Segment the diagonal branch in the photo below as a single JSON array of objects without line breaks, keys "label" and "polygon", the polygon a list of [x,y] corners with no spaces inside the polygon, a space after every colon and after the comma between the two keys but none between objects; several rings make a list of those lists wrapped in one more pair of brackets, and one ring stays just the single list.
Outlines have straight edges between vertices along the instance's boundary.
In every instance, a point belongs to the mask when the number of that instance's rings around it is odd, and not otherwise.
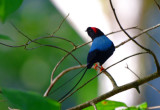
[{"label": "diagonal branch", "polygon": [[57,81],[58,80],[65,74],[70,71],[72,70],[82,68],[87,66],[85,65],[80,65],[72,67],[71,67],[63,71],[55,78],[54,77],[54,81],[53,79],[51,83],[49,86],[43,96],[45,97],[48,96],[49,93],[54,85]]},{"label": "diagonal branch", "polygon": [[[62,100],[59,102],[61,103],[71,96],[75,93],[86,85],[93,80],[99,76],[102,72],[99,73],[95,76],[88,80],[88,81],[78,88],[71,93]],[[113,64],[106,68],[103,72],[104,72],[108,69],[121,62],[127,59],[137,55],[149,53],[147,52],[140,52],[142,53],[137,53],[127,57]],[[118,87],[115,81],[116,80],[112,80],[112,75],[110,79],[110,77],[111,76],[108,77],[111,81],[114,88]]]},{"label": "diagonal branch", "polygon": [[159,77],[160,77],[160,73],[156,72],[152,74],[143,78],[132,82],[118,87],[112,90],[111,91],[104,94],[98,97],[84,103],[68,109],[69,110],[80,110],[87,107],[91,106],[91,102],[95,104],[103,100],[105,100],[105,99],[110,97],[121,92],[125,91],[129,89],[134,88],[143,84]]},{"label": "diagonal branch", "polygon": [[156,0],[154,0],[154,1],[160,11],[160,6]]}]

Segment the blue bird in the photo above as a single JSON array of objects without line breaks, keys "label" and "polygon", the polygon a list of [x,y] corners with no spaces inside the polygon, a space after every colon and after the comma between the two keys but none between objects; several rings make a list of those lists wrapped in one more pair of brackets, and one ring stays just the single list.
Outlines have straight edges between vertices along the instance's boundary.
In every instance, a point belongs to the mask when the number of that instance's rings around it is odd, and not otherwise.
[{"label": "blue bird", "polygon": [[113,43],[109,38],[105,36],[103,32],[97,28],[93,27],[88,27],[86,31],[87,31],[88,34],[91,38],[93,42],[88,54],[87,61],[87,68],[90,69],[93,65],[93,64],[98,62],[103,70],[102,65],[111,55],[112,55],[115,50],[115,47]]},{"label": "blue bird", "polygon": [[[70,91],[63,96],[60,100],[60,101],[68,95],[80,82],[84,76],[88,69],[90,69],[93,65],[98,62],[99,63],[101,67],[100,71],[104,70],[102,66],[105,61],[112,55],[115,50],[115,47],[112,41],[107,37],[105,35],[100,29],[93,27],[88,27],[86,31],[91,38],[93,42],[88,54],[87,59],[87,67],[81,70],[78,74],[84,70],[85,69],[84,73],[83,74],[79,80]],[[95,67],[95,69],[97,65],[98,67],[97,63]]]}]

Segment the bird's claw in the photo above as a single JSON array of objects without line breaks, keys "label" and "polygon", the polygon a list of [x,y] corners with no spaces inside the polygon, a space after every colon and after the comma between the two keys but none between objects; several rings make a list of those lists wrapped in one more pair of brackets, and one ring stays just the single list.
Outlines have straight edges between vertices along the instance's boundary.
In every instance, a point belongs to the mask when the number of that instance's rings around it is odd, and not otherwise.
[{"label": "bird's claw", "polygon": [[105,69],[101,66],[100,71],[101,72]]},{"label": "bird's claw", "polygon": [[94,69],[97,70],[98,64],[95,64]]}]

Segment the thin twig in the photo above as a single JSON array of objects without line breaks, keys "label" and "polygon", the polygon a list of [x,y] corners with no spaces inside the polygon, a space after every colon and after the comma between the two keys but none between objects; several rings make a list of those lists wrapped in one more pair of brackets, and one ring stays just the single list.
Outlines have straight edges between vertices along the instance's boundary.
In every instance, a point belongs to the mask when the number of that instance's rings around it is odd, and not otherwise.
[{"label": "thin twig", "polygon": [[54,74],[56,70],[60,64],[61,62],[62,64],[62,62],[69,54],[68,52],[56,65],[53,70],[51,76],[51,80],[50,81],[52,82]]},{"label": "thin twig", "polygon": [[[71,53],[64,49],[53,45],[43,44],[42,44],[38,42],[35,41],[37,40],[33,40],[26,35],[21,31],[11,22],[11,24],[17,31],[18,32],[29,40],[31,42],[29,42],[25,45],[25,49],[26,49],[26,45],[27,45],[32,42],[33,42],[40,45],[40,46],[32,48],[30,49],[33,49],[44,46],[53,47],[61,50],[67,53],[70,53],[73,58],[81,65],[80,61]],[[69,42],[71,42],[71,41],[61,37],[57,37],[55,38],[60,38]],[[62,25],[62,24],[61,23],[61,25]],[[52,37],[53,37],[53,36],[52,35]],[[75,45],[74,44],[74,46],[75,46]]]},{"label": "thin twig", "polygon": [[97,109],[96,105],[92,102],[90,103],[94,108],[96,110],[97,110]]},{"label": "thin twig", "polygon": [[[127,64],[126,68],[131,72],[139,79],[141,78],[131,69],[130,69],[128,65]],[[146,84],[155,90],[159,93],[160,93],[160,90],[159,90],[149,83],[146,83]]]},{"label": "thin twig", "polygon": [[[138,34],[132,37],[132,39],[134,39],[142,35],[143,34],[147,33],[147,32],[159,27],[160,27],[160,24],[156,24],[158,25],[155,25],[149,28],[145,29]],[[116,48],[121,47],[119,46],[123,45],[128,42],[132,40],[130,39],[129,39],[125,41],[120,43],[120,44],[116,46]]]},{"label": "thin twig", "polygon": [[26,45],[20,45],[16,46],[10,45],[0,42],[0,44],[8,47],[12,47],[15,48],[20,47],[24,47]]},{"label": "thin twig", "polygon": [[70,71],[73,70],[81,68],[86,67],[86,65],[79,65],[77,66],[71,67],[63,71],[55,78],[54,79],[49,86],[43,96],[45,97],[48,96],[49,93],[54,85],[57,81],[59,79],[65,74]]},{"label": "thin twig", "polygon": [[[71,96],[75,93],[86,85],[99,76],[102,72],[99,73],[90,79],[88,81],[78,88],[71,93],[62,100],[59,102],[61,103]],[[123,59],[111,65],[105,69],[104,70],[103,72],[107,70],[117,64],[125,60],[134,56],[147,53],[148,52],[142,52],[140,53],[134,54]],[[111,80],[113,79],[109,79],[114,82],[111,82],[113,83],[116,81]],[[119,86],[116,86],[115,87],[114,89],[117,87]],[[115,84],[116,85],[118,85],[116,83]],[[114,85],[114,84],[113,84],[113,85]]]},{"label": "thin twig", "polygon": [[149,53],[147,52],[140,52],[135,54],[134,54],[124,58],[124,59],[121,60],[107,67],[105,70],[107,70],[115,65],[116,65],[121,62],[131,57],[139,55]]},{"label": "thin twig", "polygon": [[53,38],[61,39],[66,41],[70,43],[75,47],[77,46],[71,41],[65,38],[53,35],[49,35],[51,36],[39,37],[37,38],[31,41],[30,41],[27,43],[28,45],[34,41],[40,40],[40,39]]},{"label": "thin twig", "polygon": [[23,36],[25,37],[31,41],[33,40],[30,38],[21,31],[11,22],[10,23],[17,31],[19,33]]},{"label": "thin twig", "polygon": [[[122,32],[122,30],[116,30],[118,31],[111,32],[107,34],[106,35],[106,36],[120,32]],[[127,28],[124,30],[128,30],[135,29],[138,27],[136,26],[134,26],[132,27]]]},{"label": "thin twig", "polygon": [[53,36],[58,30],[59,32],[59,28],[60,29],[62,25],[68,17],[69,15],[68,13],[67,15],[62,21],[58,27],[52,34]]},{"label": "thin twig", "polygon": [[[157,44],[160,48],[160,43],[153,37],[148,33],[146,31],[147,36],[152,39],[156,44],[157,42]],[[138,27],[134,28],[142,31],[144,30]]]},{"label": "thin twig", "polygon": [[160,71],[160,66],[157,58],[156,57],[156,56],[150,49],[146,48],[133,39],[124,29],[120,23],[119,19],[118,18],[115,10],[112,3],[112,0],[109,0],[110,2],[111,7],[114,14],[116,20],[120,28],[131,40],[141,48],[150,53],[153,57],[156,65],[157,71]]}]

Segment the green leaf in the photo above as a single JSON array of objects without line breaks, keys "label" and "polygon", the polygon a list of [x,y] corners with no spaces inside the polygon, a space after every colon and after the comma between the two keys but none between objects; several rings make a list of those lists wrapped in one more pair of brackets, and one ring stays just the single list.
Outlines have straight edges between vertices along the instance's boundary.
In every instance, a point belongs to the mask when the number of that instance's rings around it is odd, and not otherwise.
[{"label": "green leaf", "polygon": [[0,35],[0,39],[9,40],[11,40],[11,38],[5,35]]},{"label": "green leaf", "polygon": [[[116,101],[115,101],[106,100],[102,101],[96,104],[97,109],[100,110],[115,110],[115,108],[120,107],[127,107],[127,105],[125,103]],[[90,107],[83,109],[86,110],[94,110],[94,109],[91,105]]]},{"label": "green leaf", "polygon": [[148,106],[146,102],[145,102],[141,104],[137,106],[137,107],[146,109]]},{"label": "green leaf", "polygon": [[125,109],[123,110],[146,110],[147,108],[147,103],[145,102],[141,104],[136,106],[132,106]]},{"label": "green leaf", "polygon": [[6,89],[2,89],[2,92],[3,96],[14,106],[11,108],[15,108],[23,110],[60,110],[60,103],[57,102],[48,98],[45,98],[38,94],[31,92],[24,92],[16,90]]},{"label": "green leaf", "polygon": [[3,22],[4,22],[8,15],[9,15],[18,9],[22,3],[23,0],[0,0],[0,17],[2,21]]}]

